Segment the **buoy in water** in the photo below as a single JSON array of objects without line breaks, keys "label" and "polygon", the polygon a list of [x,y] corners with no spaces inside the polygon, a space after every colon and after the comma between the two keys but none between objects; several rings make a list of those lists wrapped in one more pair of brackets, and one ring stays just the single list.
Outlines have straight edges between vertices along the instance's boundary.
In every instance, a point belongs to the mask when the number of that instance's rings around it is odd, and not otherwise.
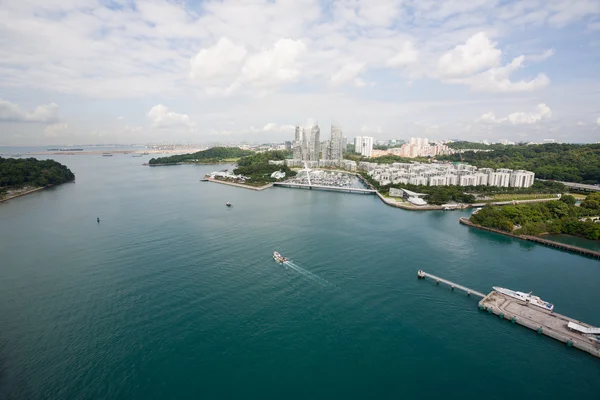
[{"label": "buoy in water", "polygon": [[99,217],[97,217],[97,221],[99,224],[100,220]]}]

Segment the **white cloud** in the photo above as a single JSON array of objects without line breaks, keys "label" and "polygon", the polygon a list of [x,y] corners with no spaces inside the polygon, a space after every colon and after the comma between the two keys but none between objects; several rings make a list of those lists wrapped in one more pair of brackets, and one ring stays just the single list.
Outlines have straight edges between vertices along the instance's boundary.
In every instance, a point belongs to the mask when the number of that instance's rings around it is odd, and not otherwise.
[{"label": "white cloud", "polygon": [[[59,123],[58,110],[35,113],[35,108],[46,95],[59,96],[61,112],[78,116],[77,132],[96,130],[113,138],[120,129],[122,138],[159,138],[165,131],[114,127],[114,115],[122,115],[125,121],[138,121],[157,100],[189,105],[187,115],[164,109],[148,119],[156,126],[194,126],[193,120],[206,129],[169,131],[169,139],[193,137],[203,141],[212,129],[220,132],[232,130],[223,120],[235,118],[236,127],[256,126],[256,138],[277,137],[277,130],[263,130],[265,122],[295,123],[310,115],[336,119],[353,135],[364,123],[381,126],[384,132],[415,132],[414,118],[436,121],[442,133],[452,120],[470,120],[490,109],[500,110],[507,101],[522,110],[531,91],[549,86],[550,78],[556,83],[543,91],[544,98],[562,119],[569,113],[572,132],[579,130],[574,124],[582,116],[594,112],[599,88],[592,59],[587,56],[593,51],[600,5],[598,0],[499,1],[495,0],[444,1],[386,0],[224,0],[195,3],[179,0],[116,0],[117,8],[98,0],[37,0],[33,1],[5,1],[0,8],[0,37],[7,38],[0,47],[0,98],[14,99],[16,92],[24,110],[0,102],[0,120]],[[16,124],[11,130],[32,140],[41,130],[32,124]],[[343,91],[342,85],[364,86],[366,81],[382,90]],[[577,65],[577,80],[565,79],[569,71],[560,65]],[[499,126],[475,124],[473,129],[510,129],[511,122]],[[565,51],[571,43],[581,43],[582,52]],[[457,122],[450,134],[463,131]],[[531,64],[544,60],[543,70]],[[234,138],[242,130],[234,130],[227,138]],[[413,115],[414,109],[427,115]],[[127,102],[113,101],[127,97]],[[569,29],[554,29],[569,25]]]},{"label": "white cloud", "polygon": [[597,125],[600,125],[600,117],[598,117],[596,121]]},{"label": "white cloud", "polygon": [[[550,80],[544,73],[539,73],[534,78],[511,81],[511,75],[524,67],[525,55],[517,56],[509,63],[502,66],[501,61],[502,51],[496,48],[496,44],[491,42],[484,33],[480,32],[468,39],[464,45],[456,46],[454,50],[441,56],[438,62],[438,76],[448,83],[466,84],[476,91],[495,92],[520,92],[531,91],[549,86]],[[534,60],[540,61],[549,57],[555,52],[547,49],[543,54],[531,56]]]},{"label": "white cloud", "polygon": [[365,63],[356,62],[354,63],[350,63],[345,65],[334,74],[331,76],[331,81],[334,85],[338,85],[350,82],[359,87],[363,87],[367,84],[359,78],[359,74],[365,69]]},{"label": "white cloud", "polygon": [[194,80],[203,80],[215,77],[238,73],[242,62],[246,56],[247,52],[244,46],[235,45],[227,38],[221,38],[215,45],[201,50],[190,60],[190,78]]},{"label": "white cloud", "polygon": [[270,48],[253,55],[248,58],[242,70],[242,80],[255,85],[264,86],[270,86],[282,83],[293,81],[300,75],[300,65],[299,58],[306,50],[305,44],[300,40],[295,40],[287,39],[280,39]]},{"label": "white cloud", "polygon": [[279,125],[275,123],[270,122],[265,125],[262,129],[262,131],[268,131],[266,132],[277,131],[292,131],[296,128],[292,125]]},{"label": "white cloud", "polygon": [[67,123],[63,122],[62,123],[58,123],[49,125],[44,129],[44,135],[47,137],[58,137],[67,130],[69,126]]},{"label": "white cloud", "polygon": [[6,100],[0,99],[0,121],[9,122],[21,122],[42,123],[46,123],[58,121],[59,117],[59,106],[55,103],[51,103],[38,106],[31,112],[26,111],[21,108],[20,105]]},{"label": "white cloud", "polygon": [[150,109],[147,115],[153,123],[153,126],[158,128],[177,127],[192,127],[196,125],[192,122],[187,114],[179,114],[172,111],[169,111],[167,107],[161,104],[158,104]]},{"label": "white cloud", "polygon": [[510,113],[507,117],[497,118],[492,111],[482,115],[479,119],[479,122],[496,124],[507,123],[514,125],[530,125],[549,118],[552,114],[551,109],[546,104],[542,103],[536,107],[536,112],[531,113],[521,112]]},{"label": "white cloud", "polygon": [[122,116],[119,116],[118,115],[117,120],[122,120],[126,117]]},{"label": "white cloud", "polygon": [[539,54],[527,55],[529,56],[526,57],[528,61],[537,62],[545,60],[549,58],[554,55],[555,52],[554,49],[546,49],[546,50]]},{"label": "white cloud", "polygon": [[516,92],[531,91],[545,87],[549,85],[550,80],[545,74],[540,73],[534,78],[527,80],[513,81],[509,78],[513,72],[523,68],[523,62],[526,56],[519,56],[514,59],[508,64],[504,66],[490,69],[479,74],[463,79],[457,82],[468,84],[472,89],[480,91],[497,92]]},{"label": "white cloud", "polygon": [[484,32],[479,32],[468,39],[465,44],[456,46],[453,50],[442,55],[438,62],[438,67],[439,75],[444,78],[458,78],[470,75],[483,70],[483,69],[499,65],[502,52],[496,48],[496,44],[490,41]]},{"label": "white cloud", "polygon": [[418,52],[410,41],[405,41],[402,45],[400,49],[393,57],[388,60],[387,65],[394,67],[402,67],[416,62],[418,58]]}]

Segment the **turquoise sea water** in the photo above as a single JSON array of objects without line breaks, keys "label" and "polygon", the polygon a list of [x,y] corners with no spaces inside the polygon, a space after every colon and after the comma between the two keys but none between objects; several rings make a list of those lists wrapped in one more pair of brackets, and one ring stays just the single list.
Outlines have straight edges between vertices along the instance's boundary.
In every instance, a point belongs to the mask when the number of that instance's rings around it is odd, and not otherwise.
[{"label": "turquoise sea water", "polygon": [[[67,164],[77,176],[76,182],[0,204],[0,399],[70,399],[259,398],[263,399],[372,398],[597,398],[600,387],[600,359],[478,310],[477,299],[415,277],[420,268],[483,292],[497,285],[535,293],[556,305],[557,312],[600,326],[600,261],[458,225],[458,218],[469,212],[410,212],[388,207],[373,196],[276,188],[258,192],[198,181],[206,172],[224,167],[196,166],[145,167],[134,157],[119,155],[108,158],[98,156],[52,157]],[[296,268],[281,266],[270,258],[274,249],[293,260]]]},{"label": "turquoise sea water", "polygon": [[596,240],[591,240],[575,236],[567,235],[558,234],[554,235],[545,235],[544,238],[546,239],[555,241],[566,244],[580,247],[597,251],[600,251],[600,241]]}]

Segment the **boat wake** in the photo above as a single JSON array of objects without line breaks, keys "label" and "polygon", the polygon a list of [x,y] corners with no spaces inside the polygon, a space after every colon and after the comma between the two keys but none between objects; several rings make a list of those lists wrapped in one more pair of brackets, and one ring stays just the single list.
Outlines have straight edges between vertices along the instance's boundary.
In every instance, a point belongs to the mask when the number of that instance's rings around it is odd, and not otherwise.
[{"label": "boat wake", "polygon": [[323,286],[334,286],[330,282],[318,276],[294,263],[293,261],[288,260],[284,262],[283,261],[283,265],[289,267],[304,276]]}]

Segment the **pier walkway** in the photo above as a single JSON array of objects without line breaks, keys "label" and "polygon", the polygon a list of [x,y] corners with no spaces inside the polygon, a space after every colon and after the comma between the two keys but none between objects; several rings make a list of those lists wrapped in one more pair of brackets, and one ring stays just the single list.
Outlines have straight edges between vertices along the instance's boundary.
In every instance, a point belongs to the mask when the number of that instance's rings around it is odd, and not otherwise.
[{"label": "pier walkway", "polygon": [[371,194],[377,193],[376,191],[371,189],[366,189],[350,187],[342,187],[332,186],[318,185],[310,184],[312,185],[292,183],[282,182],[274,182],[273,185],[276,186],[295,188],[307,189],[324,190],[335,191],[348,193]]},{"label": "pier walkway", "polygon": [[455,288],[463,291],[467,293],[468,295],[473,294],[482,298],[486,298],[486,295],[480,292],[466,287],[447,280],[425,272],[419,269],[418,273],[418,277],[422,279],[429,278],[435,280],[438,284],[441,282],[449,286],[453,289]]},{"label": "pier walkway", "polygon": [[430,278],[466,292],[481,297],[478,306],[480,310],[484,310],[491,314],[498,315],[500,319],[507,320],[514,324],[518,324],[535,331],[541,335],[545,335],[567,344],[568,347],[574,347],[600,358],[600,329],[569,317],[542,308],[495,291],[493,291],[486,295],[420,270],[416,273],[420,279]]}]

